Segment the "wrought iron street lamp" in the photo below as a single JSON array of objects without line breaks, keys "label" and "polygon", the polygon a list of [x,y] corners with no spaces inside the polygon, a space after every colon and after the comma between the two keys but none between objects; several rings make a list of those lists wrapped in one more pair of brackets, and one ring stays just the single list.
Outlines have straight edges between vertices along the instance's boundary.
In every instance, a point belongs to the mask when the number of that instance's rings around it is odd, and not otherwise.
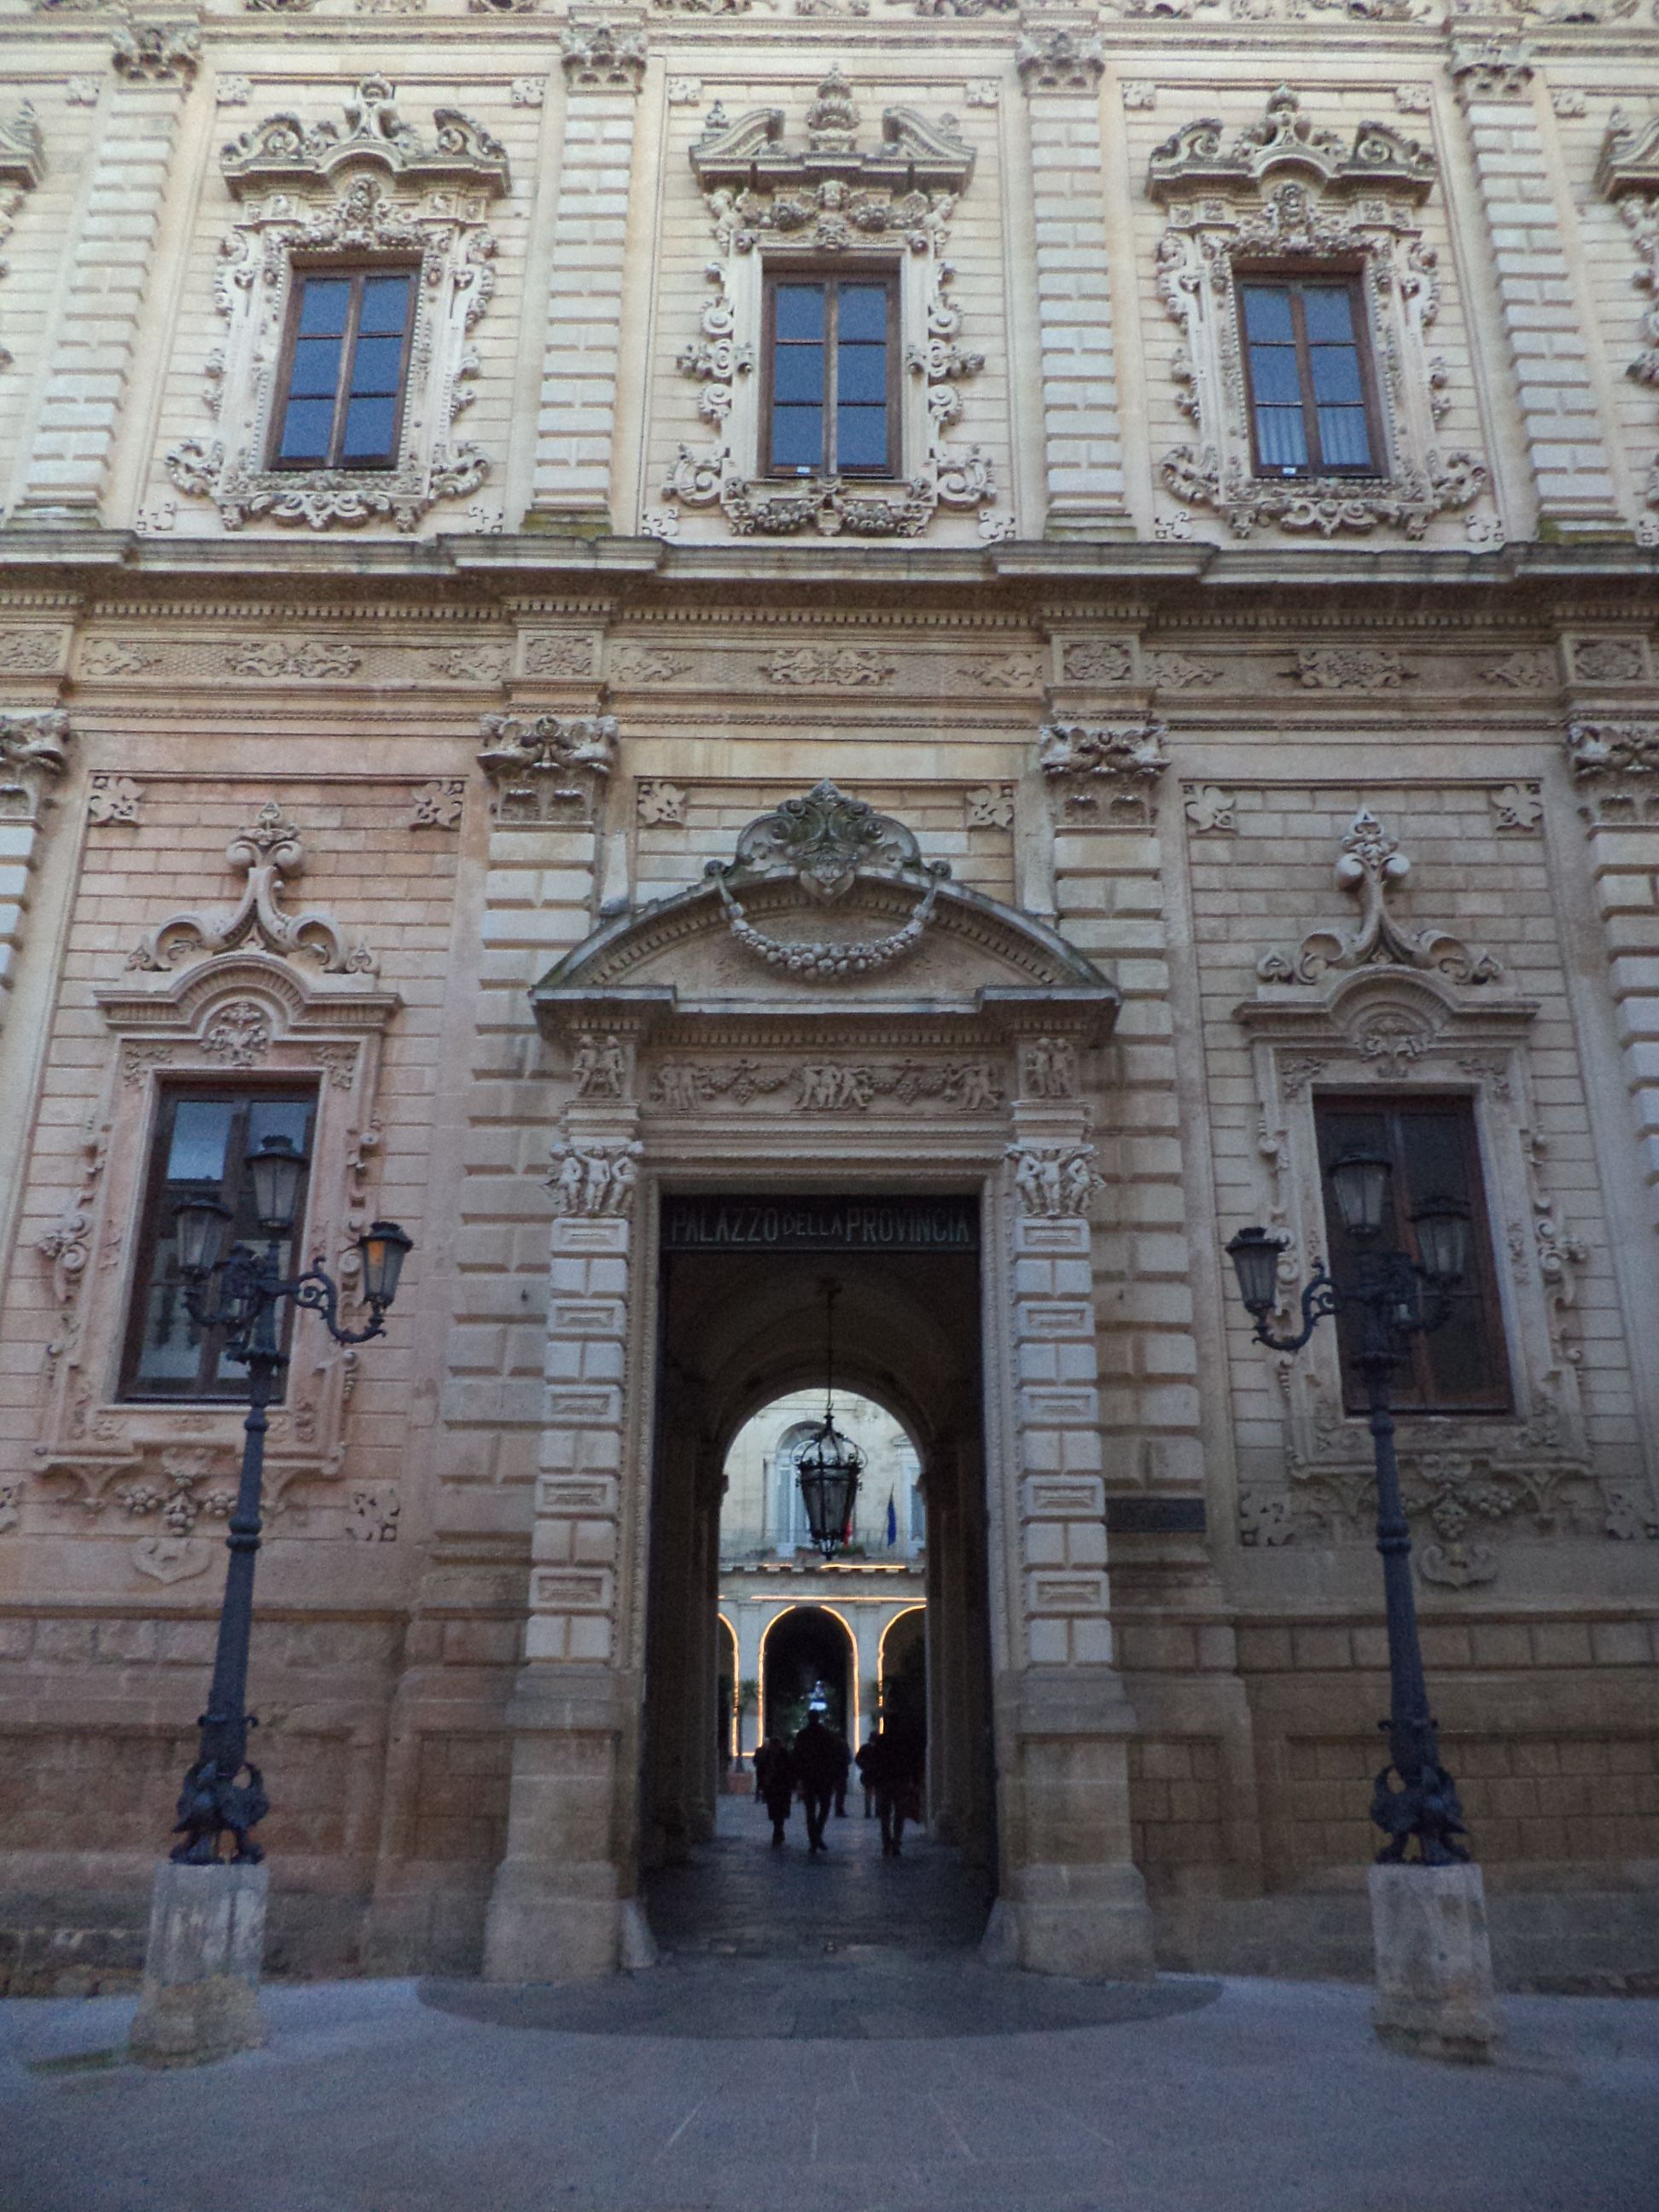
[{"label": "wrought iron street lamp", "polygon": [[227,1539],[229,1555],[208,1707],[199,1721],[198,1755],[185,1778],[172,1860],[193,1866],[217,1863],[221,1836],[232,1835],[236,1862],[258,1862],[264,1854],[248,1833],[270,1810],[259,1770],[246,1759],[249,1733],[258,1722],[245,1711],[256,1554],[260,1547],[262,1478],[268,1407],[278,1398],[289,1357],[280,1341],[276,1315],[283,1300],[319,1314],[335,1342],[356,1346],[382,1334],[411,1239],[395,1224],[377,1220],[357,1239],[361,1291],[371,1315],[367,1327],[354,1331],[337,1323],[339,1287],[319,1265],[284,1278],[280,1248],[292,1231],[306,1158],[285,1136],[267,1137],[248,1159],[256,1219],[265,1241],[262,1249],[240,1243],[221,1255],[232,1212],[216,1197],[190,1199],[175,1208],[174,1224],[185,1307],[198,1327],[224,1331],[224,1355],[248,1367],[249,1399],[239,1488]]},{"label": "wrought iron street lamp", "polygon": [[1462,1809],[1452,1778],[1441,1763],[1435,1722],[1429,1707],[1410,1567],[1411,1539],[1401,1494],[1391,1399],[1391,1380],[1413,1334],[1431,1333],[1449,1318],[1452,1291],[1467,1270],[1469,1255],[1469,1210],[1452,1198],[1431,1200],[1412,1215],[1419,1257],[1377,1243],[1388,1215],[1392,1163],[1382,1153],[1354,1150],[1335,1161],[1328,1171],[1339,1215],[1359,1255],[1352,1279],[1338,1284],[1321,1264],[1301,1293],[1303,1326],[1293,1336],[1275,1336],[1267,1324],[1277,1300],[1278,1243],[1259,1225],[1242,1230],[1226,1247],[1258,1340],[1277,1352],[1294,1352],[1307,1344],[1320,1320],[1347,1309],[1360,1318],[1359,1343],[1354,1363],[1364,1380],[1377,1485],[1376,1545],[1383,1562],[1390,1684],[1389,1762],[1376,1777],[1370,1817],[1389,1838],[1378,1858],[1401,1862],[1414,1837],[1421,1863],[1440,1866],[1468,1859]]},{"label": "wrought iron street lamp", "polygon": [[827,1279],[821,1285],[825,1298],[826,1353],[826,1394],[824,1416],[797,1448],[794,1455],[797,1476],[814,1546],[826,1560],[833,1558],[850,1536],[860,1477],[866,1462],[865,1454],[835,1425],[833,1395],[833,1308],[841,1286]]}]

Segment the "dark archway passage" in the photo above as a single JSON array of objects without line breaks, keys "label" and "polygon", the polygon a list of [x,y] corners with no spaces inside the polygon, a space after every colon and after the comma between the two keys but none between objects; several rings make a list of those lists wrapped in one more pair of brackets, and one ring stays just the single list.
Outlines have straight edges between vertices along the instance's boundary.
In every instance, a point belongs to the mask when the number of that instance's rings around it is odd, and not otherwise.
[{"label": "dark archway passage", "polygon": [[[972,1200],[795,1198],[664,1201],[640,1845],[653,1928],[675,1948],[792,1951],[850,1942],[925,1948],[977,1941],[995,1888],[977,1202]],[[727,1450],[743,1425],[764,1405],[824,1382],[824,1277],[836,1279],[835,1388],[886,1407],[913,1443],[927,1504],[926,1601],[894,1644],[894,1692],[927,1757],[927,1825],[912,1828],[902,1861],[882,1861],[876,1823],[839,1819],[810,1884],[799,1817],[778,1853],[753,1797],[725,1796],[711,1758],[701,1701],[716,1695],[720,1510]],[[769,1626],[759,1662],[765,1730],[791,1737],[820,1685],[830,1723],[850,1738],[875,1685],[859,1679],[856,1640],[828,1604],[790,1604]],[[856,1234],[836,1248],[791,1238],[791,1222],[851,1221]],[[781,1236],[711,1240],[708,1223],[784,1224]],[[696,1234],[676,1234],[675,1205],[701,1210]]]},{"label": "dark archway passage", "polygon": [[763,1647],[762,1718],[765,1733],[789,1740],[804,1723],[815,1692],[821,1691],[827,1725],[849,1738],[853,1711],[851,1669],[856,1655],[845,1625],[832,1613],[820,1607],[799,1605],[781,1614],[769,1627]]}]

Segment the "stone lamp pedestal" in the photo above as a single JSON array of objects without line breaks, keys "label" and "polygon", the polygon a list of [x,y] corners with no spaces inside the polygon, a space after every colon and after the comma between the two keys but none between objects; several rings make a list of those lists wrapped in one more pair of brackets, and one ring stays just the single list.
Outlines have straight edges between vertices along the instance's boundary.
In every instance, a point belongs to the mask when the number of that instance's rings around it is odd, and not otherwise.
[{"label": "stone lamp pedestal", "polygon": [[1370,1892],[1376,1966],[1374,2025],[1378,2038],[1391,2048],[1417,2055],[1469,2063],[1488,2063],[1504,2038],[1504,2027],[1494,1996],[1482,1875],[1472,1863],[1437,1867],[1407,1863],[1377,1863],[1370,1869]]},{"label": "stone lamp pedestal", "polygon": [[130,2052],[142,2063],[159,2068],[207,2063],[262,2044],[265,2039],[257,1995],[262,1959],[269,1876],[264,1864],[221,1863],[199,1866],[161,1862],[154,1883],[142,1993],[129,2039]]}]

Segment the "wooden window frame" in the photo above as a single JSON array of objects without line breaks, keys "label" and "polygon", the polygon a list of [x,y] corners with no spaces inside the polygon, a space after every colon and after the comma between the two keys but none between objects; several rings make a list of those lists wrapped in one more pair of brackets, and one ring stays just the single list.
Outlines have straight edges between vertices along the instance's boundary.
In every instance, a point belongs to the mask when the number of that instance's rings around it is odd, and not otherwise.
[{"label": "wooden window frame", "polygon": [[[1434,1417],[1512,1418],[1515,1409],[1513,1369],[1500,1291],[1480,1148],[1477,1101],[1467,1092],[1425,1092],[1410,1095],[1334,1091],[1317,1093],[1314,1100],[1316,1157],[1320,1160],[1322,1221],[1328,1248],[1334,1244],[1335,1205],[1324,1170],[1319,1121],[1325,1114],[1353,1114],[1382,1118],[1389,1131],[1386,1146],[1395,1163],[1389,1197],[1395,1210],[1394,1242],[1416,1259],[1416,1239],[1405,1209],[1407,1149],[1401,1124],[1420,1114],[1453,1116],[1462,1126],[1464,1197],[1470,1209],[1469,1272],[1465,1280],[1478,1303],[1494,1378],[1491,1399],[1477,1402],[1436,1398],[1428,1346],[1422,1333],[1408,1334],[1398,1376],[1411,1394],[1406,1403],[1396,1390],[1393,1409],[1401,1419]],[[1340,1353],[1345,1413],[1364,1413],[1367,1409],[1364,1382],[1354,1373],[1346,1338]]]},{"label": "wooden window frame", "polygon": [[[1253,477],[1259,480],[1291,482],[1322,478],[1364,482],[1387,481],[1389,469],[1376,377],[1375,349],[1363,269],[1350,264],[1319,268],[1262,264],[1234,268],[1235,316],[1244,387]],[[1370,461],[1365,468],[1327,465],[1322,458],[1302,296],[1303,286],[1330,287],[1345,285],[1350,295]],[[1245,288],[1254,282],[1285,286],[1290,295],[1304,438],[1311,458],[1307,466],[1293,470],[1262,461],[1258,441],[1258,422],[1244,297]]]},{"label": "wooden window frame", "polygon": [[[390,471],[398,467],[407,405],[412,340],[420,301],[421,261],[403,257],[340,258],[325,256],[291,262],[289,293],[267,447],[267,467],[284,472],[367,474]],[[389,453],[385,459],[348,461],[337,457],[344,436],[365,280],[368,277],[406,273],[413,278],[398,368],[397,397]],[[353,281],[335,393],[327,458],[284,459],[279,455],[287,416],[305,281],[311,276],[349,276]]]},{"label": "wooden window frame", "polygon": [[[902,295],[900,270],[890,265],[860,266],[807,262],[767,264],[763,272],[763,323],[759,476],[781,483],[847,477],[862,481],[892,482],[902,480],[902,390],[900,373]],[[805,281],[820,283],[835,291],[837,314],[826,314],[826,388],[823,405],[826,444],[834,440],[836,406],[833,397],[840,284],[882,285],[887,300],[886,413],[888,459],[884,467],[844,466],[821,457],[812,471],[772,465],[775,336],[775,300],[778,283]]]},{"label": "wooden window frame", "polygon": [[[205,1388],[202,1380],[209,1364],[209,1350],[221,1337],[218,1330],[203,1330],[196,1382],[187,1389],[158,1389],[142,1381],[139,1371],[167,1188],[163,1140],[170,1146],[173,1126],[172,1109],[181,1101],[246,1104],[263,1098],[307,1098],[311,1105],[313,1150],[320,1085],[306,1078],[240,1083],[185,1078],[159,1085],[155,1114],[149,1135],[136,1247],[137,1261],[129,1286],[118,1394],[119,1401],[136,1404],[245,1405],[247,1389]],[[239,1152],[222,1179],[221,1189],[246,1172],[246,1115],[232,1123]],[[291,1243],[296,1256],[301,1248],[312,1183],[309,1162],[301,1182]],[[285,1353],[289,1347],[295,1320],[293,1301],[285,1301],[278,1315],[278,1342]],[[275,1403],[286,1395],[287,1370],[283,1369]]]}]

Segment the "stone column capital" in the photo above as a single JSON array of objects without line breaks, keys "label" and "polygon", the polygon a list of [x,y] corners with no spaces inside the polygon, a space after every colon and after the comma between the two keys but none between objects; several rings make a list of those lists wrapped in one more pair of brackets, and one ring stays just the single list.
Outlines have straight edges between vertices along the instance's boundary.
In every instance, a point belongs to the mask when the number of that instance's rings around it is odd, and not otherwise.
[{"label": "stone column capital", "polygon": [[1028,95],[1040,91],[1091,94],[1097,91],[1104,67],[1103,48],[1098,35],[1062,25],[1051,27],[1039,24],[1021,34],[1016,50],[1016,68]]},{"label": "stone column capital", "polygon": [[645,32],[626,18],[605,18],[591,21],[573,21],[561,35],[562,60],[568,88],[616,89],[638,94],[649,52]]}]

